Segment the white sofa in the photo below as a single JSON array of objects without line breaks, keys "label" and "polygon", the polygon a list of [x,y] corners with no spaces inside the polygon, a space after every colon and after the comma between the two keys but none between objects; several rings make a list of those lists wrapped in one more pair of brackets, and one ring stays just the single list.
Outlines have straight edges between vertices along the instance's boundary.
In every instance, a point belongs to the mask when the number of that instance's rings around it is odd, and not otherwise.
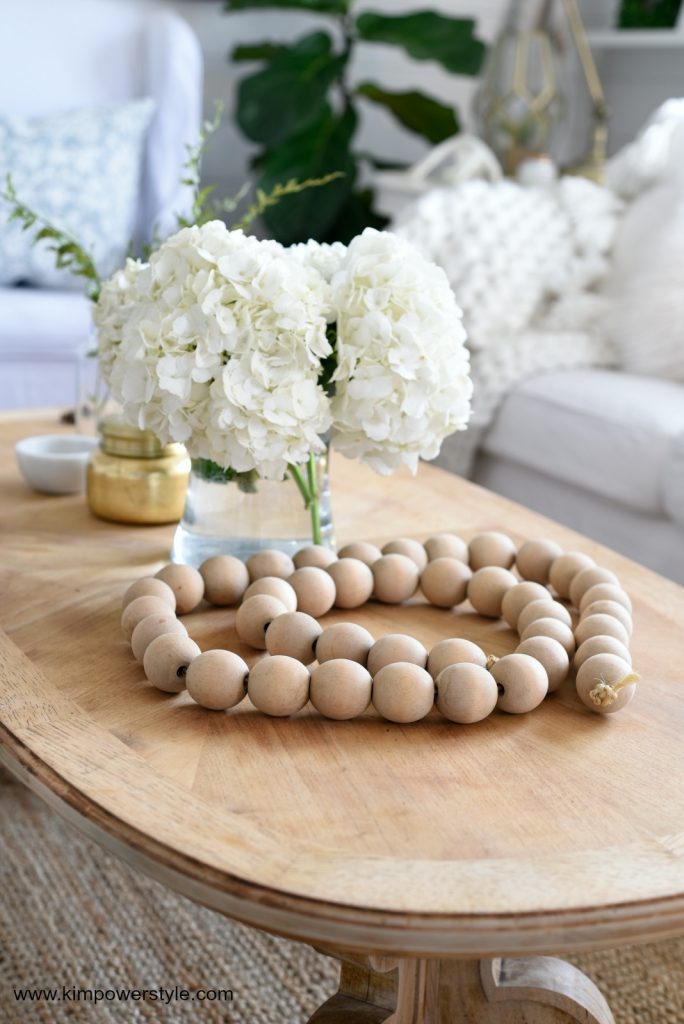
[{"label": "white sofa", "polygon": [[[146,138],[138,216],[138,237],[149,238],[155,226],[163,233],[175,225],[175,213],[188,209],[188,188],[180,185],[187,143],[196,143],[200,126],[203,76],[201,51],[194,33],[182,19],[168,9],[134,0],[24,0],[4,5],[0,35],[0,90],[3,112],[22,117],[44,116],[82,107],[119,103],[148,95],[156,101],[155,114]],[[77,362],[89,347],[90,307],[80,291],[2,287],[0,291],[0,409],[54,405],[73,405],[76,400]]]}]

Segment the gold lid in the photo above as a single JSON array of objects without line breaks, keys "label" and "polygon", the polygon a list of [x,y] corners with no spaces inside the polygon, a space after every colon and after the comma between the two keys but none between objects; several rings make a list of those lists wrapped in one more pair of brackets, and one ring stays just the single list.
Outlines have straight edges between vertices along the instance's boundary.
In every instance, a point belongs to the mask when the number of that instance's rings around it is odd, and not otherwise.
[{"label": "gold lid", "polygon": [[110,415],[102,420],[99,425],[102,450],[108,454],[132,458],[157,458],[183,454],[185,450],[183,445],[176,443],[163,445],[152,431],[140,429],[130,424],[118,415]]}]

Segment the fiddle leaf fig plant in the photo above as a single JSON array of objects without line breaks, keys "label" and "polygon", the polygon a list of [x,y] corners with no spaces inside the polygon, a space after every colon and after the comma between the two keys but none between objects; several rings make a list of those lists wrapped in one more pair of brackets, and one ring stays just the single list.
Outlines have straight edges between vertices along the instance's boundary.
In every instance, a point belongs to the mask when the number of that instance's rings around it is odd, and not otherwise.
[{"label": "fiddle leaf fig plant", "polygon": [[482,65],[486,46],[475,35],[475,21],[426,11],[393,16],[367,10],[355,15],[354,0],[225,0],[227,12],[274,9],[314,13],[330,18],[329,29],[311,31],[288,45],[268,40],[238,45],[231,51],[232,62],[261,65],[241,78],[237,91],[236,122],[245,136],[259,147],[253,163],[260,187],[267,192],[278,181],[319,177],[340,171],[340,177],[319,194],[299,193],[264,211],[263,220],[273,235],[286,245],[312,238],[322,241],[347,241],[366,226],[383,227],[384,221],[374,209],[373,192],[362,184],[362,165],[384,166],[383,155],[358,151],[355,143],[360,113],[365,103],[382,107],[404,128],[434,145],[459,132],[459,118],[454,107],[418,90],[392,92],[374,81],[352,82],[350,65],[358,45],[377,44],[396,46],[415,61],[434,61],[451,74],[477,75]]}]

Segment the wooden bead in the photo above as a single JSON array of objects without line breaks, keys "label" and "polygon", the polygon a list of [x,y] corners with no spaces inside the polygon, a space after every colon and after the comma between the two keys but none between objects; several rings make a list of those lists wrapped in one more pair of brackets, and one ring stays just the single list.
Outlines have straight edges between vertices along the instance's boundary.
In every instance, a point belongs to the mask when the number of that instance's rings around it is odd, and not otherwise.
[{"label": "wooden bead", "polygon": [[176,602],[176,611],[178,615],[184,615],[194,610],[200,603],[204,595],[204,581],[198,570],[188,565],[176,564],[165,565],[155,576],[169,585],[175,594]]},{"label": "wooden bead", "polygon": [[173,590],[165,583],[161,580],[154,577],[145,577],[136,581],[128,587],[124,594],[122,602],[122,612],[135,598],[143,596],[150,596],[157,597],[167,603],[173,613],[176,609],[176,599]]},{"label": "wooden bead", "polygon": [[247,598],[238,608],[235,619],[235,626],[238,636],[242,642],[258,650],[266,650],[266,630],[272,621],[288,612],[285,606],[279,599],[267,594],[260,594]]},{"label": "wooden bead", "polygon": [[425,717],[430,711],[434,703],[434,681],[426,670],[415,664],[398,662],[387,665],[381,669],[373,679],[372,702],[375,708],[381,716],[390,721],[404,724],[417,721]]},{"label": "wooden bead", "polygon": [[373,574],[369,566],[359,559],[345,556],[329,566],[326,571],[330,574],[335,584],[336,590],[335,606],[344,609],[350,609],[360,607],[369,600],[373,590],[374,582]]},{"label": "wooden bead", "polygon": [[387,634],[374,643],[368,655],[367,666],[371,676],[375,676],[380,669],[389,664],[400,662],[416,664],[424,668],[427,662],[428,653],[424,646],[417,640],[409,635],[401,634]]},{"label": "wooden bead", "polygon": [[293,573],[295,568],[292,558],[286,554],[276,549],[265,549],[252,554],[245,562],[251,582],[263,577],[270,576],[286,579]]},{"label": "wooden bead", "polygon": [[579,552],[569,552],[561,555],[552,562],[549,572],[549,581],[560,597],[565,598],[569,597],[570,586],[575,576],[582,570],[596,566],[594,559],[587,555]]},{"label": "wooden bead", "polygon": [[580,621],[591,615],[600,614],[605,614],[610,615],[618,620],[624,627],[630,637],[633,632],[633,623],[631,615],[624,606],[615,601],[603,600],[593,602],[585,607],[584,611],[580,615]]},{"label": "wooden bead", "polygon": [[310,545],[299,550],[293,557],[293,562],[296,569],[308,567],[312,567],[324,569],[337,560],[337,554],[329,548],[322,545]]},{"label": "wooden bead", "polygon": [[450,533],[441,533],[432,536],[425,541],[424,546],[429,562],[440,558],[454,558],[468,565],[469,560],[469,552],[467,543],[458,535]]},{"label": "wooden bead", "polygon": [[543,700],[548,691],[548,679],[546,671],[542,664],[534,658],[522,653],[514,653],[500,658],[492,667],[491,672],[499,688],[497,707],[506,712],[516,714],[526,713],[537,707]]},{"label": "wooden bead", "polygon": [[420,586],[427,600],[436,607],[445,608],[450,608],[462,603],[466,599],[468,583],[473,573],[465,563],[457,559],[449,557],[441,557],[435,559],[427,564],[420,577]]},{"label": "wooden bead", "polygon": [[248,668],[244,660],[231,651],[215,649],[202,653],[189,665],[186,675],[186,684],[189,695],[202,707],[212,710],[226,710],[238,704],[245,696]]},{"label": "wooden bead", "polygon": [[517,584],[517,579],[509,570],[498,566],[487,566],[475,571],[467,586],[467,595],[474,609],[480,614],[488,617],[497,618],[501,615],[503,598],[507,591]]},{"label": "wooden bead", "polygon": [[420,572],[424,569],[428,561],[428,556],[422,543],[410,538],[399,538],[386,543],[381,549],[383,555],[390,554],[402,554],[414,561]]},{"label": "wooden bead", "polygon": [[335,583],[329,573],[320,567],[306,566],[296,570],[289,578],[288,582],[295,591],[297,599],[297,609],[317,618],[324,615],[332,608],[335,601],[336,593]]},{"label": "wooden bead", "polygon": [[507,535],[497,531],[487,531],[476,535],[469,543],[469,563],[473,572],[485,567],[500,567],[507,569],[511,567],[515,560],[516,551],[514,543]]},{"label": "wooden bead", "polygon": [[310,675],[309,670],[299,660],[283,655],[276,655],[259,660],[250,671],[248,679],[248,696],[258,710],[273,717],[285,717],[295,714],[305,706],[309,697]]},{"label": "wooden bead", "polygon": [[551,564],[562,554],[562,548],[556,542],[546,539],[525,542],[520,548],[516,556],[516,565],[521,576],[524,580],[536,582],[544,585],[548,583]]},{"label": "wooden bead", "polygon": [[190,637],[178,634],[168,633],[159,636],[148,645],[143,661],[145,675],[152,685],[163,692],[176,693],[184,690],[187,670],[191,662],[202,653],[200,648]]},{"label": "wooden bead", "polygon": [[228,555],[216,555],[204,561],[200,566],[199,571],[204,581],[204,591],[206,600],[213,605],[220,606],[227,606],[236,604],[242,599],[249,584],[249,575],[246,565],[238,558]]},{"label": "wooden bead", "polygon": [[599,635],[594,635],[581,643],[578,647],[573,660],[573,665],[576,671],[591,657],[598,654],[608,653],[618,656],[631,665],[632,661],[631,654],[628,648],[613,636]]},{"label": "wooden bead", "polygon": [[599,583],[586,590],[580,601],[579,610],[581,614],[591,603],[600,600],[607,600],[614,601],[625,607],[627,611],[632,612],[632,604],[630,598],[618,585],[607,583]]},{"label": "wooden bead", "polygon": [[399,604],[408,599],[414,594],[417,588],[420,574],[417,566],[414,561],[405,555],[396,553],[390,553],[381,557],[372,565],[372,572],[374,579],[373,596],[381,602],[391,604]]},{"label": "wooden bead", "polygon": [[593,586],[599,583],[609,583],[617,585],[619,584],[616,574],[609,570],[598,566],[594,566],[582,570],[574,576],[571,582],[569,590],[569,597],[572,604],[579,609],[580,602],[585,592]]},{"label": "wooden bead", "polygon": [[374,643],[374,639],[370,632],[363,627],[354,623],[336,623],[325,628],[319,638],[316,645],[316,657],[319,663],[341,659],[353,661],[365,667],[367,662],[369,652]]},{"label": "wooden bead", "polygon": [[145,652],[150,643],[158,636],[170,633],[175,633],[187,636],[187,630],[183,623],[171,614],[169,610],[166,614],[162,613],[149,615],[138,622],[133,631],[131,638],[131,647],[133,655],[139,663],[143,662]]},{"label": "wooden bead", "polygon": [[125,608],[121,617],[121,627],[126,639],[130,641],[135,628],[143,619],[151,615],[161,615],[168,617],[171,612],[169,604],[161,598],[152,596],[142,596],[133,599]]},{"label": "wooden bead", "polygon": [[547,598],[530,602],[521,612],[518,619],[517,629],[520,634],[533,622],[541,618],[554,618],[572,628],[572,618],[567,608],[559,602],[553,600],[547,592]]},{"label": "wooden bead", "polygon": [[625,646],[629,646],[629,635],[622,623],[611,615],[601,614],[594,614],[580,620],[575,629],[575,636],[577,644],[581,644],[591,636],[604,635],[613,636]]},{"label": "wooden bead", "polygon": [[362,715],[371,702],[372,680],[370,673],[358,662],[345,659],[333,659],[319,665],[311,672],[310,701],[320,714],[335,720],[347,720]]},{"label": "wooden bead", "polygon": [[475,664],[483,668],[486,666],[487,658],[483,650],[476,644],[468,640],[459,638],[448,638],[437,643],[430,650],[427,663],[427,669],[435,680],[443,670],[451,665],[465,663]]},{"label": "wooden bead", "polygon": [[568,675],[570,662],[568,654],[564,647],[557,641],[550,637],[544,636],[535,636],[527,639],[518,646],[516,653],[525,654],[538,660],[546,671],[548,679],[548,692],[555,692]]},{"label": "wooden bead", "polygon": [[451,721],[463,724],[470,724],[483,720],[495,709],[499,695],[497,685],[490,672],[478,665],[470,663],[461,663],[448,666],[440,673],[436,681],[437,697],[437,706],[441,714]]},{"label": "wooden bead", "polygon": [[[630,663],[613,654],[603,653],[588,658],[578,670],[576,678],[576,688],[580,700],[593,711],[603,714],[613,713],[621,709],[633,698],[636,688],[636,681],[626,682],[633,673]],[[615,687],[612,691],[607,687]]]},{"label": "wooden bead", "polygon": [[284,613],[273,620],[266,630],[266,647],[270,655],[284,655],[297,660],[307,665],[315,660],[315,649],[317,641],[322,632],[322,626],[310,615],[300,611]]},{"label": "wooden bead", "polygon": [[251,597],[263,594],[274,597],[282,603],[287,611],[297,611],[297,595],[290,582],[277,577],[268,576],[259,578],[248,586],[243,597],[243,603]]},{"label": "wooden bead", "polygon": [[540,584],[530,581],[524,581],[513,586],[506,592],[502,601],[502,616],[511,628],[516,629],[519,617],[523,609],[533,602],[542,601],[550,602],[552,598],[548,590]]},{"label": "wooden bead", "polygon": [[362,561],[369,567],[381,557],[382,553],[379,547],[373,544],[366,542],[353,542],[342,547],[338,553],[338,558],[353,558]]},{"label": "wooden bead", "polygon": [[573,654],[575,649],[575,640],[573,632],[566,624],[554,618],[548,617],[537,619],[529,624],[520,635],[521,643],[533,636],[546,636],[556,640],[563,646],[570,658]]}]

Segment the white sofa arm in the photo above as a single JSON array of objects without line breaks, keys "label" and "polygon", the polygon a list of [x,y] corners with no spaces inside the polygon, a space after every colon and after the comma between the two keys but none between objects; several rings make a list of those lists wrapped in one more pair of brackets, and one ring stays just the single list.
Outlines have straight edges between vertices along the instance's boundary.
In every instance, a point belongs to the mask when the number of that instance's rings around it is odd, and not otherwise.
[{"label": "white sofa arm", "polygon": [[684,526],[684,432],[673,440],[670,456],[664,468],[663,493],[665,509],[670,518],[680,525]]}]

